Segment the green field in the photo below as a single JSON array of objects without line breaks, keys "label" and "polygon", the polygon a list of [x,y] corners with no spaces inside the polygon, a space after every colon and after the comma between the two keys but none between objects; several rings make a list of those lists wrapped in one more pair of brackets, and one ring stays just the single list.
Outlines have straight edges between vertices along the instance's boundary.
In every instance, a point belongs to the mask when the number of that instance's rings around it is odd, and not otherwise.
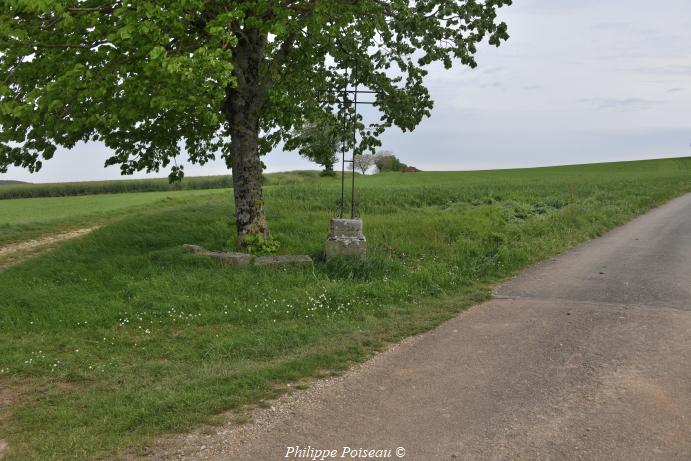
[{"label": "green field", "polygon": [[[219,176],[185,177],[179,182],[170,183],[168,178],[136,179],[126,179],[99,181],[52,183],[14,183],[10,181],[0,181],[0,200],[23,198],[56,197],[77,196],[103,194],[115,194],[141,192],[164,192],[190,190],[215,189],[220,189],[232,187],[232,179],[230,175]],[[315,171],[296,171],[287,173],[268,173],[263,176],[264,183],[268,185],[289,184],[316,178],[320,175]]]},{"label": "green field", "polygon": [[184,190],[186,191],[154,192],[74,196],[5,200],[0,200],[0,245],[36,237],[48,233],[108,222],[114,218],[139,210],[165,206],[202,196],[227,194],[228,198],[232,194],[230,190]]},{"label": "green field", "polygon": [[[278,396],[289,382],[336,373],[405,336],[424,331],[486,297],[490,286],[520,269],[598,235],[680,194],[691,192],[691,158],[594,165],[482,172],[392,173],[359,178],[359,201],[369,247],[367,259],[322,261],[321,254],[330,219],[336,212],[341,189],[338,179],[326,178],[265,187],[266,207],[274,236],[282,243],[280,253],[314,255],[314,268],[293,269],[231,268],[182,251],[183,243],[195,243],[214,250],[233,247],[232,195],[224,190],[176,200],[141,203],[115,216],[103,228],[0,273],[0,399],[8,408],[0,411],[0,438],[8,443],[7,459],[92,459],[141,449],[162,434],[184,431],[221,421],[216,415]],[[43,202],[28,200],[18,206],[13,219],[19,223],[47,212]],[[62,221],[91,219],[57,211],[69,200],[57,198],[54,208]],[[11,200],[0,203],[0,217],[6,209]],[[133,199],[128,195],[118,195],[123,202]]]},{"label": "green field", "polygon": [[128,179],[100,181],[53,183],[29,184],[0,184],[0,200],[23,198],[56,197],[142,192],[191,190],[227,188],[231,186],[231,176],[209,176],[207,177],[193,177],[185,178],[180,182],[172,183],[166,178],[142,179]]}]

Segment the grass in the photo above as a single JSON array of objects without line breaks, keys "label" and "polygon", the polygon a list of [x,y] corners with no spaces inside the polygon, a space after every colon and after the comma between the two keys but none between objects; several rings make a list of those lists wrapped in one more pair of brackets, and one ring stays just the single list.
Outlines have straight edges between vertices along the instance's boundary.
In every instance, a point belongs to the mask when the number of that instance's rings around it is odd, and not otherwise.
[{"label": "grass", "polygon": [[211,249],[227,248],[233,229],[230,194],[209,194],[166,206],[142,209],[82,238],[0,274],[0,389],[22,390],[10,406],[11,416],[0,414],[0,437],[9,443],[8,459],[93,459],[144,447],[161,434],[184,431],[219,420],[214,415],[277,396],[282,384],[342,370],[396,340],[429,329],[473,303],[486,298],[490,285],[526,266],[595,236],[673,197],[691,191],[691,158],[538,169],[458,173],[392,173],[359,179],[359,200],[369,247],[367,259],[323,261],[320,257],[330,218],[336,214],[341,183],[331,178],[265,188],[266,206],[274,234],[282,243],[282,253],[308,253],[318,258],[313,269],[272,270],[257,268],[227,268],[181,250],[182,243],[196,243]]},{"label": "grass", "polygon": [[45,234],[107,222],[114,218],[140,209],[167,206],[210,194],[231,196],[230,190],[188,190],[182,191],[95,195],[5,200],[0,200],[0,245],[29,239]]},{"label": "grass", "polygon": [[[0,182],[0,200],[23,198],[54,197],[77,196],[103,194],[113,194],[156,191],[163,192],[191,190],[222,189],[232,187],[232,178],[228,175],[221,175],[217,176],[185,177],[181,182],[171,183],[165,178],[140,179],[53,183],[34,184],[22,183],[18,184],[12,181]],[[318,177],[318,171],[295,171],[286,173],[271,173],[264,175],[264,184],[292,184]]]},{"label": "grass", "polygon": [[179,182],[172,183],[166,178],[136,179],[128,179],[97,181],[53,183],[27,184],[10,184],[0,185],[0,200],[23,198],[52,197],[77,196],[103,194],[114,194],[140,192],[192,190],[227,188],[231,187],[231,176],[225,175],[223,176],[188,177]]}]

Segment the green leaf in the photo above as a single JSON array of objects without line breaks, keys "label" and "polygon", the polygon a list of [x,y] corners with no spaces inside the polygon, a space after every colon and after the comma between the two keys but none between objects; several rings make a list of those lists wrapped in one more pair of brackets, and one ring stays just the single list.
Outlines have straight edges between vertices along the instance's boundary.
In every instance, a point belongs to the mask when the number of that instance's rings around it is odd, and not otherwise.
[{"label": "green leaf", "polygon": [[166,54],[166,49],[160,46],[155,47],[150,50],[149,55],[152,60],[156,60],[162,57]]}]

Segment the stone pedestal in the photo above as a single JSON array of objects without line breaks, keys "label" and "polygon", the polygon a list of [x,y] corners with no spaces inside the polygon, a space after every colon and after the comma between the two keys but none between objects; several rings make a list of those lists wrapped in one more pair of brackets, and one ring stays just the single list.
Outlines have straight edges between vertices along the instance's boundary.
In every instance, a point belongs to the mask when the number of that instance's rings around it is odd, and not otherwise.
[{"label": "stone pedestal", "polygon": [[366,240],[362,231],[363,227],[362,219],[351,219],[337,218],[331,220],[331,229],[330,234],[326,242],[325,253],[327,260],[337,256],[364,256],[366,252]]}]

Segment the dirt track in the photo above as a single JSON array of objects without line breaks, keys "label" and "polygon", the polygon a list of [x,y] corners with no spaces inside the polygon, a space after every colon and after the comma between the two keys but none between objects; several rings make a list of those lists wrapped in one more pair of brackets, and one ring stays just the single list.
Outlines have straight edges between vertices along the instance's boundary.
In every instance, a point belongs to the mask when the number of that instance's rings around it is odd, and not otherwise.
[{"label": "dirt track", "polygon": [[13,265],[50,247],[58,243],[78,237],[97,229],[97,227],[84,228],[76,229],[60,233],[43,236],[39,238],[11,244],[0,246],[0,269]]}]

